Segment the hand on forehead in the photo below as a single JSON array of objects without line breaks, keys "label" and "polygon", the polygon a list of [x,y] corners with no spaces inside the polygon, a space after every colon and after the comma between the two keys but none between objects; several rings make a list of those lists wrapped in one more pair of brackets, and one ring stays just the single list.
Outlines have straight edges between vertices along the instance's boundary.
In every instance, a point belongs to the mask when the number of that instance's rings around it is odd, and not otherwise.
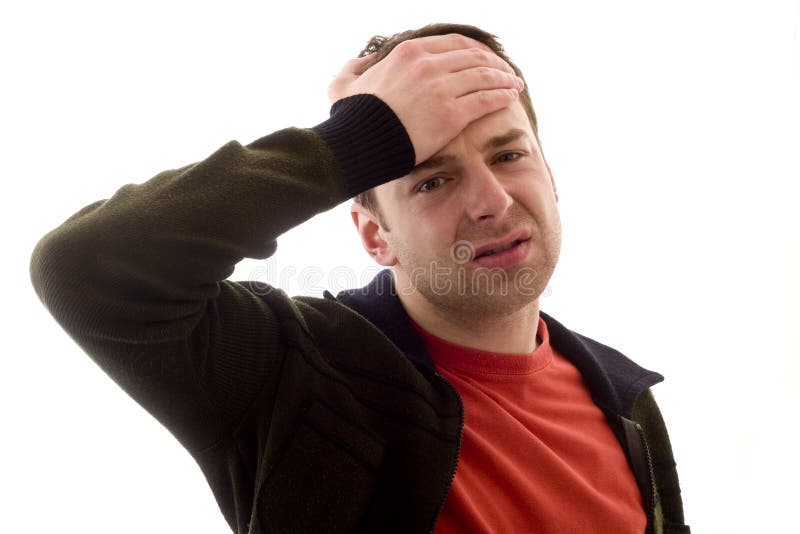
[{"label": "hand on forehead", "polygon": [[332,102],[357,94],[374,94],[392,108],[405,127],[414,147],[416,163],[424,161],[443,147],[473,121],[507,106],[517,100],[524,84],[511,67],[483,43],[459,34],[448,34],[411,39],[400,43],[382,60],[371,66],[375,58],[371,55],[348,61],[329,87],[329,96]]}]

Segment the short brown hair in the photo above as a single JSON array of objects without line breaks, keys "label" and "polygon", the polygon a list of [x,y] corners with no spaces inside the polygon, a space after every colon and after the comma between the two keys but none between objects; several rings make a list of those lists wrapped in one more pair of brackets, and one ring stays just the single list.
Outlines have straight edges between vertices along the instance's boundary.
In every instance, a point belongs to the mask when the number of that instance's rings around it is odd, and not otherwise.
[{"label": "short brown hair", "polygon": [[[359,54],[359,58],[373,53],[375,56],[369,67],[374,65],[383,59],[399,44],[405,41],[417,38],[455,33],[463,35],[485,44],[498,56],[508,63],[519,77],[525,79],[520,70],[507,56],[497,37],[475,26],[458,24],[442,23],[434,23],[415,30],[409,30],[387,37],[379,35],[372,37],[364,49]],[[383,226],[388,230],[379,207],[373,188],[359,194],[353,199],[375,214]],[[520,94],[520,101],[529,119],[535,136],[538,142],[538,124],[526,82],[524,90]]]}]

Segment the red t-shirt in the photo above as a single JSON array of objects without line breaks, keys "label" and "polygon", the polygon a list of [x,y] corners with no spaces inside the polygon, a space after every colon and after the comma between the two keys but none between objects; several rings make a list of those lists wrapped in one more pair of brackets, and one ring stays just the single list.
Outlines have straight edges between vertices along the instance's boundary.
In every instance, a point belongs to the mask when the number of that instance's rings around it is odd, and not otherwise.
[{"label": "red t-shirt", "polygon": [[465,423],[457,473],[434,531],[438,534],[463,533],[607,533],[611,534],[644,533],[646,524],[641,495],[624,453],[600,409],[594,404],[578,370],[551,347],[546,325],[540,317],[537,334],[542,343],[531,354],[519,355],[488,353],[452,344],[417,327],[440,373],[454,385],[462,397],[465,411]]}]

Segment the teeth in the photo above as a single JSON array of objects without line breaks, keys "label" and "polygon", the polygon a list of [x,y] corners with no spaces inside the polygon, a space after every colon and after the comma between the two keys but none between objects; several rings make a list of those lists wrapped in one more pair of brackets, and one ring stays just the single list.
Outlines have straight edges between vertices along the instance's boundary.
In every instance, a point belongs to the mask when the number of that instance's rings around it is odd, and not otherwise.
[{"label": "teeth", "polygon": [[511,243],[507,245],[490,250],[485,252],[480,255],[484,256],[498,253],[509,249],[515,246],[521,242],[518,240],[516,240]]}]

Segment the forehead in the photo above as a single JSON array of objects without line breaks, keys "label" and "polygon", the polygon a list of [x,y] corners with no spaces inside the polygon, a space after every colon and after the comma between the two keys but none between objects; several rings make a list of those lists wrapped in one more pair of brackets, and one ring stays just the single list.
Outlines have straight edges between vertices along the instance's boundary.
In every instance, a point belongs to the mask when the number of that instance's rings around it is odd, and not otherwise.
[{"label": "forehead", "polygon": [[[483,117],[469,124],[451,141],[427,160],[418,164],[409,176],[438,167],[444,162],[457,160],[467,152],[474,150],[482,152],[501,147],[515,141],[530,144],[532,149],[536,151],[536,145],[534,133],[527,115],[518,101],[509,107],[499,110]],[[408,176],[398,179],[402,180]]]},{"label": "forehead", "polygon": [[443,148],[441,152],[445,151],[453,144],[463,137],[476,138],[496,136],[512,128],[523,129],[533,141],[533,131],[528,117],[519,101],[516,101],[508,107],[485,116],[471,123],[449,144]]},{"label": "forehead", "polygon": [[454,161],[472,151],[483,152],[504,146],[511,142],[524,143],[529,144],[531,150],[538,151],[537,143],[528,117],[518,100],[508,107],[485,116],[467,125],[461,133],[430,158],[416,167],[411,174],[399,180],[439,166],[446,161]]},{"label": "forehead", "polygon": [[402,196],[403,187],[410,181],[424,174],[430,167],[425,163],[440,161],[455,161],[470,151],[481,151],[492,145],[486,141],[501,138],[513,130],[523,130],[525,135],[516,138],[515,142],[526,143],[532,151],[538,153],[538,146],[528,117],[520,102],[516,101],[508,107],[489,114],[469,124],[460,134],[433,156],[413,170],[410,174],[381,185],[376,188],[380,201],[390,205],[394,196]]}]

